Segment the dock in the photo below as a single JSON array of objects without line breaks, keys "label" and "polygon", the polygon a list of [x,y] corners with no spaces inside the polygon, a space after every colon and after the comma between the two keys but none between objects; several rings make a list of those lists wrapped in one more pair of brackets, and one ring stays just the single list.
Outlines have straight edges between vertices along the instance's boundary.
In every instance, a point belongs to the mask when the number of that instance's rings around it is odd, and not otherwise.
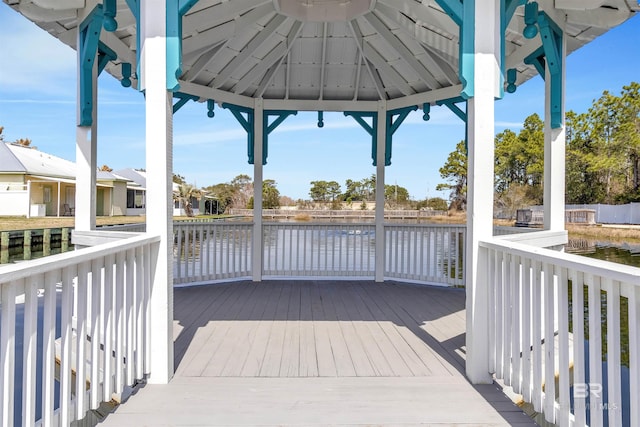
[{"label": "dock", "polygon": [[509,400],[496,384],[471,385],[464,375],[465,349],[465,292],[459,289],[387,282],[383,284],[366,281],[300,281],[292,280],[255,283],[246,281],[175,289],[174,333],[175,375],[168,385],[147,384],[138,388],[131,397],[104,420],[102,426],[271,426],[365,425],[369,426],[432,425],[535,426],[534,422]]}]

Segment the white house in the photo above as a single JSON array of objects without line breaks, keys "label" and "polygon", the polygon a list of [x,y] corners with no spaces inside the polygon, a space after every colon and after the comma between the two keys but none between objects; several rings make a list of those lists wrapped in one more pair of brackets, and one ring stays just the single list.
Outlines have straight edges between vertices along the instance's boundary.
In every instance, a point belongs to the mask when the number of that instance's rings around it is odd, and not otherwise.
[{"label": "white house", "polygon": [[[2,143],[0,147],[0,216],[70,216],[75,214],[76,166],[74,162],[40,151],[35,148],[12,143]],[[98,171],[96,181],[96,215],[103,216],[138,215],[145,211],[129,210],[129,193],[132,192],[144,202],[144,188],[140,189],[136,182],[123,175],[104,171]]]}]

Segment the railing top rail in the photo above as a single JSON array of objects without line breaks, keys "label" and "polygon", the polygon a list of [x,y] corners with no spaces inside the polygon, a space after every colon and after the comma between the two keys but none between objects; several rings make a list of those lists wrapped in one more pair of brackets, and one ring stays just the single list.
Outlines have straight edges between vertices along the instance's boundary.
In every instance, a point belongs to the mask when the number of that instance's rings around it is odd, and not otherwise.
[{"label": "railing top rail", "polygon": [[49,271],[63,268],[94,260],[99,257],[115,254],[124,250],[133,249],[142,245],[159,242],[161,236],[151,236],[144,234],[129,238],[84,249],[53,255],[24,263],[12,264],[0,267],[0,285],[7,282],[24,278],[36,274],[45,273]]},{"label": "railing top rail", "polygon": [[539,247],[535,247],[521,243],[498,238],[478,242],[481,246],[489,249],[507,251],[512,254],[527,257],[535,261],[551,263],[558,266],[600,276],[605,276],[608,278],[640,287],[640,268],[619,264],[572,254],[565,253]]},{"label": "railing top rail", "polygon": [[284,222],[270,221],[268,222],[263,222],[263,225],[268,226],[280,226],[285,227],[287,226],[300,227],[310,226],[317,227],[375,227],[375,222],[326,222],[314,221],[292,222]]}]

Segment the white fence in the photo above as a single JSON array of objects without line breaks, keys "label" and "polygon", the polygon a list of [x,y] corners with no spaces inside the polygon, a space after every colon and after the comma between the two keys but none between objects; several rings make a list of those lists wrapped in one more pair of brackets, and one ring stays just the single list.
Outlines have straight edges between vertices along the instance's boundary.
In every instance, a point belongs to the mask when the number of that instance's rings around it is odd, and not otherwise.
[{"label": "white fence", "polygon": [[24,216],[28,215],[30,207],[29,204],[29,194],[24,185],[21,184],[18,186],[11,184],[0,190],[0,216]]},{"label": "white fence", "polygon": [[[150,255],[159,238],[136,236],[128,239],[19,264],[3,267],[0,271],[0,302],[1,306],[0,353],[2,364],[0,371],[0,419],[3,426],[34,425],[39,418],[47,425],[65,426],[84,417],[89,409],[96,409],[102,401],[108,401],[148,373],[149,360],[148,341],[149,331]],[[36,415],[36,401],[41,401],[41,411]],[[56,372],[59,378],[59,396],[56,390]],[[56,323],[61,334],[56,335]]]},{"label": "white fence", "polygon": [[490,325],[489,334],[491,369],[539,412],[543,412],[546,420],[561,426],[603,426],[603,418],[608,418],[608,426],[640,426],[640,278],[640,269],[529,246],[511,241],[507,237],[481,243],[481,247],[488,251]]}]

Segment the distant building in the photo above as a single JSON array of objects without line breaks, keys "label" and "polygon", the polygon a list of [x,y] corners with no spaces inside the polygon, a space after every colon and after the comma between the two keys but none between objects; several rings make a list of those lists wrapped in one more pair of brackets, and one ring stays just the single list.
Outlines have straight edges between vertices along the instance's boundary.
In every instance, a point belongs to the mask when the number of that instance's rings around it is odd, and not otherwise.
[{"label": "distant building", "polygon": [[[75,214],[76,164],[72,162],[40,151],[35,148],[11,143],[0,143],[0,216],[70,216]],[[96,214],[102,216],[137,215],[144,214],[145,188],[126,176],[114,172],[97,171]],[[130,193],[133,208],[129,209]]]}]

